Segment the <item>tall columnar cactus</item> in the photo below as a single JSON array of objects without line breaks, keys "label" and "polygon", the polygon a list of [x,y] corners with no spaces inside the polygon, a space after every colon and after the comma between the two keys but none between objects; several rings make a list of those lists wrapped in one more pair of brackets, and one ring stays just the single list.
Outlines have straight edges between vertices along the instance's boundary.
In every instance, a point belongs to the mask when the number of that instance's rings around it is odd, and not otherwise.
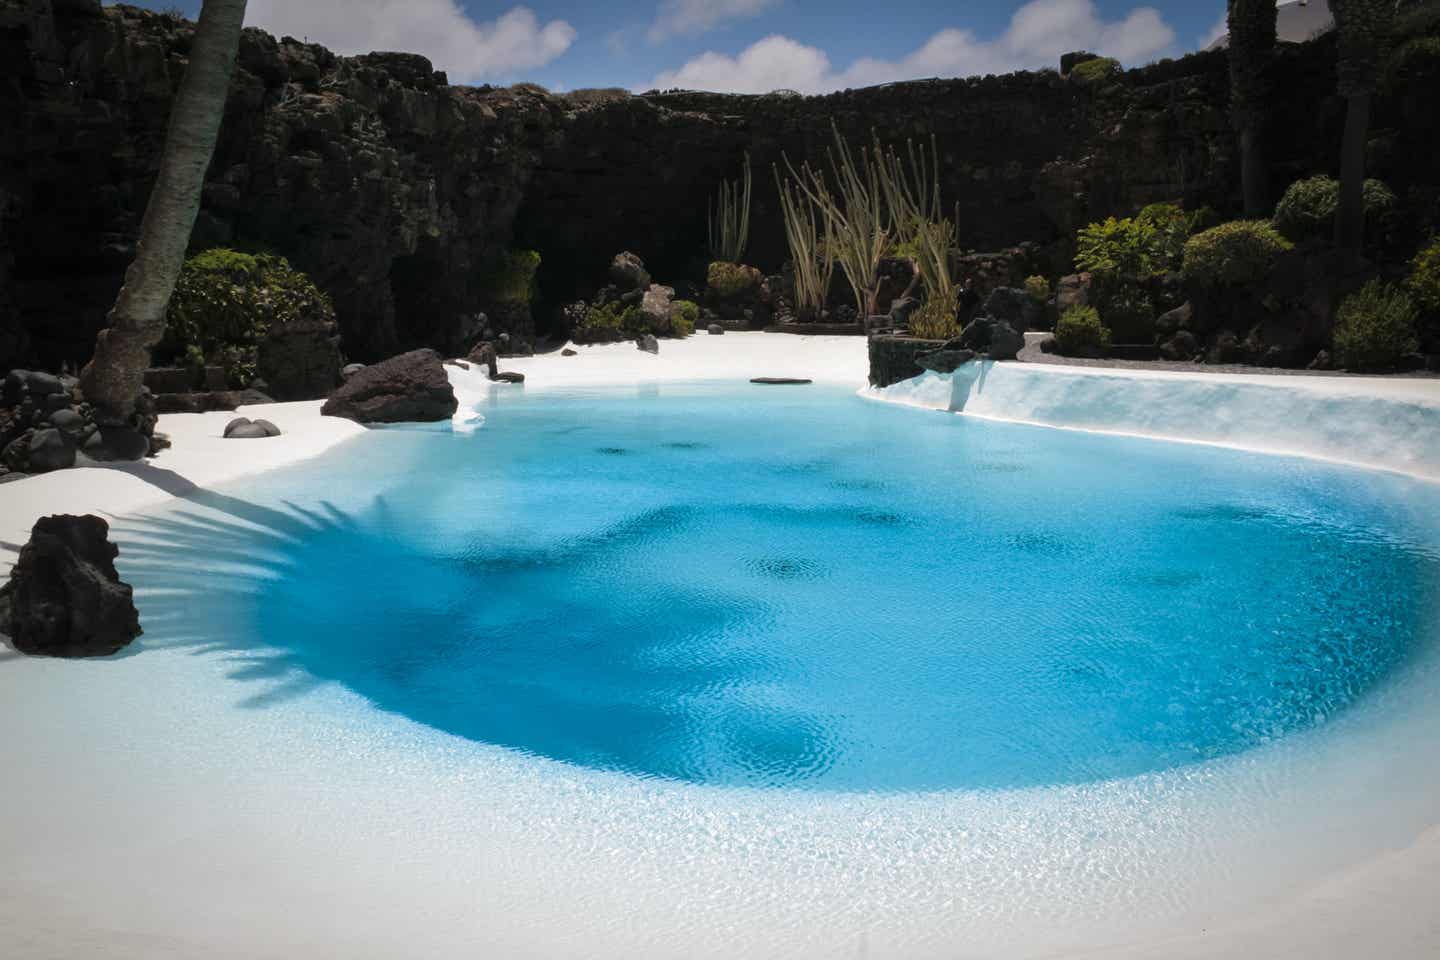
[{"label": "tall columnar cactus", "polygon": [[246,0],[205,0],[189,53],[189,62],[172,108],[158,179],[151,193],[143,219],[136,254],[110,316],[108,328],[100,332],[93,357],[82,373],[81,384],[86,398],[94,405],[103,424],[127,425],[135,410],[152,350],[165,334],[167,306],[179,277],[200,204],[201,192],[217,139],[236,58],[246,10]]},{"label": "tall columnar cactus", "polygon": [[1240,137],[1242,185],[1246,217],[1258,218],[1267,215],[1269,204],[1269,175],[1265,158],[1264,141],[1271,98],[1271,68],[1277,35],[1277,7],[1274,0],[1228,0],[1229,57],[1231,88],[1231,117]]},{"label": "tall columnar cactus", "polygon": [[752,177],[750,159],[747,152],[742,177],[736,182],[722,181],[718,196],[712,203],[709,210],[709,253],[714,260],[735,263],[740,262],[748,245],[752,190]]},{"label": "tall columnar cactus", "polygon": [[929,310],[934,316],[954,315],[958,290],[951,270],[950,255],[956,239],[958,219],[958,206],[955,220],[944,219],[941,202],[938,149],[933,135],[928,152],[909,141],[906,148],[907,164],[895,150],[883,148],[877,138],[872,149],[882,172],[881,182],[890,212],[891,230],[900,247],[912,252],[917,276],[923,281]]},{"label": "tall columnar cactus", "polygon": [[806,319],[820,319],[833,277],[835,237],[831,220],[818,210],[799,186],[788,180],[783,180],[775,167],[774,175],[779,193],[794,277],[796,311]]},{"label": "tall columnar cactus", "polygon": [[1366,144],[1369,130],[1371,102],[1391,40],[1395,14],[1395,0],[1329,0],[1338,36],[1339,54],[1337,74],[1339,93],[1347,98],[1348,106],[1341,162],[1341,199],[1336,224],[1336,244],[1340,249],[1358,255],[1364,240],[1364,193]]},{"label": "tall columnar cactus", "polygon": [[853,151],[832,122],[834,146],[826,152],[836,189],[832,192],[823,174],[806,164],[797,169],[785,158],[790,174],[801,190],[829,222],[834,238],[834,256],[841,266],[855,296],[857,311],[862,319],[875,313],[879,294],[879,265],[893,246],[880,164],[867,150]]}]

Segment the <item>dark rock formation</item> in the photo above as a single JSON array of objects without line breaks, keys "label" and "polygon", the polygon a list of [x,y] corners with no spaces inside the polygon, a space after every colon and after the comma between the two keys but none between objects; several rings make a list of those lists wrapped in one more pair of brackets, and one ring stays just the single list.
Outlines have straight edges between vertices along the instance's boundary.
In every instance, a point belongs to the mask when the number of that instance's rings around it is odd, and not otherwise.
[{"label": "dark rock formation", "polygon": [[108,523],[96,516],[61,516],[44,517],[34,525],[30,541],[22,548],[8,583],[0,591],[0,629],[7,631],[15,648],[25,654],[72,658],[108,656],[120,651],[142,633],[130,586],[121,582],[114,564],[119,549],[108,540]]},{"label": "dark rock formation", "polygon": [[960,348],[987,354],[991,360],[1014,360],[1024,345],[1024,336],[1003,319],[984,316],[971,322],[952,343]]},{"label": "dark rock formation", "polygon": [[957,338],[947,343],[940,350],[918,356],[915,360],[921,368],[937,373],[946,374],[952,373],[961,366],[973,360],[977,355],[975,351],[961,347]]},{"label": "dark rock formation", "polygon": [[336,390],[322,407],[322,415],[344,417],[360,423],[431,422],[451,419],[459,406],[439,355],[431,349],[420,349],[397,356],[358,372]]},{"label": "dark rock formation", "polygon": [[[945,203],[958,202],[967,245],[998,251],[1034,239],[1030,257],[972,261],[982,298],[996,285],[1017,286],[1028,271],[1056,275],[1070,262],[1075,229],[1087,222],[1167,199],[1232,214],[1238,206],[1236,143],[1227,115],[1229,87],[1225,54],[1205,53],[1130,71],[1112,83],[1083,87],[1050,72],[895,84],[820,97],[740,96],[687,92],[585,99],[547,94],[537,88],[456,88],[419,56],[387,53],[350,57],[252,29],[245,32],[223,128],[193,239],[195,249],[222,243],[272,249],[309,274],[334,300],[345,355],[370,362],[419,345],[461,356],[486,329],[532,341],[531,309],[499,313],[483,288],[484,265],[513,248],[540,252],[538,317],[550,324],[558,306],[603,286],[613,251],[632,243],[656,276],[692,277],[706,230],[704,202],[749,153],[757,170],[790,157],[819,160],[833,121],[854,144],[880,135],[936,134]],[[194,27],[180,18],[93,0],[2,0],[0,18],[0,367],[80,365],[88,356],[130,260]],[[1335,90],[1333,37],[1277,51],[1271,157],[1277,184],[1332,167],[1345,107]],[[1376,98],[1372,171],[1421,211],[1440,194],[1431,160],[1435,77],[1400,77]],[[304,343],[277,354],[298,366],[261,371],[277,394],[312,374],[331,383],[337,366],[323,331],[304,331]],[[748,260],[772,274],[786,257],[778,202],[757,190]],[[767,282],[761,299],[719,322],[763,328],[784,304],[784,292]],[[647,288],[628,266],[623,283]]]},{"label": "dark rock formation", "polygon": [[707,331],[709,335],[723,335],[725,332],[725,327],[717,323],[708,324]]},{"label": "dark rock formation", "polygon": [[37,371],[13,370],[5,377],[0,389],[0,473],[40,474],[75,466],[77,452],[95,433],[97,428],[91,408],[80,396],[75,379]]},{"label": "dark rock formation", "polygon": [[639,350],[658,355],[659,351],[659,344],[657,338],[652,334],[647,334],[643,335],[636,340],[636,345]]},{"label": "dark rock formation", "polygon": [[869,366],[869,381],[872,387],[882,388],[917,376],[923,371],[917,359],[923,355],[932,354],[946,346],[946,341],[917,339],[906,337],[882,335],[873,335],[868,340]]}]

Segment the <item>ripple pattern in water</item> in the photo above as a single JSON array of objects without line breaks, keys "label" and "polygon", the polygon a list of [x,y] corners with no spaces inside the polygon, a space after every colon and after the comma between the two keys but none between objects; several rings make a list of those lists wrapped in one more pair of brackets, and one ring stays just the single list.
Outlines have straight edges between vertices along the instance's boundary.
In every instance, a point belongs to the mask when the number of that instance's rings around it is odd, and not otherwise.
[{"label": "ripple pattern in water", "polygon": [[[474,437],[390,431],[297,472],[269,477],[246,495],[296,519],[295,526],[265,540],[265,568],[235,590],[231,616],[252,620],[256,634],[313,677],[346,684],[383,708],[465,737],[601,769],[710,784],[868,791],[1010,787],[1089,782],[1206,761],[1323,724],[1403,666],[1430,637],[1440,566],[1431,550],[1407,539],[1391,478],[1215,449],[1051,431],[885,407],[820,387],[757,403],[754,394],[693,386],[643,394],[519,395],[497,402]],[[364,476],[381,495],[319,512],[277,506],[300,489],[332,500],[338,471]],[[259,549],[241,527],[213,533],[212,553],[245,556]]]}]

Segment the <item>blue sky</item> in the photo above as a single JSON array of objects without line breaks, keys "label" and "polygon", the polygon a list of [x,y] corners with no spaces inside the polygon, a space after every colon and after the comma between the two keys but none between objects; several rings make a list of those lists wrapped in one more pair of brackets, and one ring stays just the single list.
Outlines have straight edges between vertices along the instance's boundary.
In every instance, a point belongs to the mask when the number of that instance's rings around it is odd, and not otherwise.
[{"label": "blue sky", "polygon": [[[892,5],[865,0],[534,0],[521,4],[490,0],[249,0],[249,23],[282,34],[304,36],[345,54],[392,48],[426,54],[456,82],[501,83],[529,80],[557,90],[615,85],[636,90],[670,86],[752,92],[789,88],[809,93],[917,77],[970,75],[1054,64],[1062,52],[1083,48],[1114,55],[1132,65],[1191,51],[1212,40],[1226,8],[1224,0],[921,0]],[[141,5],[196,14],[200,0],[148,0]]]}]

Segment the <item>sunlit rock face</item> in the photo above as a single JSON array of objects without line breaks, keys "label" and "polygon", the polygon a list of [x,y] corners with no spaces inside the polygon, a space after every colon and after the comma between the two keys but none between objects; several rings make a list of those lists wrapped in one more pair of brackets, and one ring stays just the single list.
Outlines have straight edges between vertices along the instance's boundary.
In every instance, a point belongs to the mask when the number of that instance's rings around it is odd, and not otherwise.
[{"label": "sunlit rock face", "polygon": [[[244,35],[230,103],[193,240],[196,249],[225,243],[276,250],[304,270],[334,299],[347,357],[371,362],[420,345],[461,354],[479,340],[509,333],[523,340],[555,328],[558,308],[599,288],[615,250],[634,249],[664,284],[703,275],[707,197],[750,156],[759,185],[783,159],[819,158],[834,122],[852,142],[936,137],[946,205],[957,204],[963,246],[988,251],[1033,240],[1045,273],[1067,273],[1074,229],[1093,219],[1166,199],[1232,212],[1238,183],[1224,54],[1208,53],[1127,73],[1114,84],[1082,87],[1049,72],[907,83],[817,97],[691,93],[552,95],[535,86],[459,88],[418,55],[374,54],[351,58],[252,29]],[[87,0],[0,0],[0,366],[58,367],[85,361],[129,261],[162,146],[170,101],[182,75],[194,27],[179,18]],[[1324,40],[1280,52],[1273,150],[1277,177],[1330,168],[1343,124],[1343,105],[1334,95],[1332,41]],[[1397,192],[1433,190],[1421,125],[1401,126],[1393,116],[1414,90],[1378,102],[1376,125],[1389,147],[1374,161]],[[515,247],[540,251],[539,292],[529,311],[491,300],[485,281],[491,258]],[[756,188],[748,262],[777,274],[786,252],[772,188]]]}]

